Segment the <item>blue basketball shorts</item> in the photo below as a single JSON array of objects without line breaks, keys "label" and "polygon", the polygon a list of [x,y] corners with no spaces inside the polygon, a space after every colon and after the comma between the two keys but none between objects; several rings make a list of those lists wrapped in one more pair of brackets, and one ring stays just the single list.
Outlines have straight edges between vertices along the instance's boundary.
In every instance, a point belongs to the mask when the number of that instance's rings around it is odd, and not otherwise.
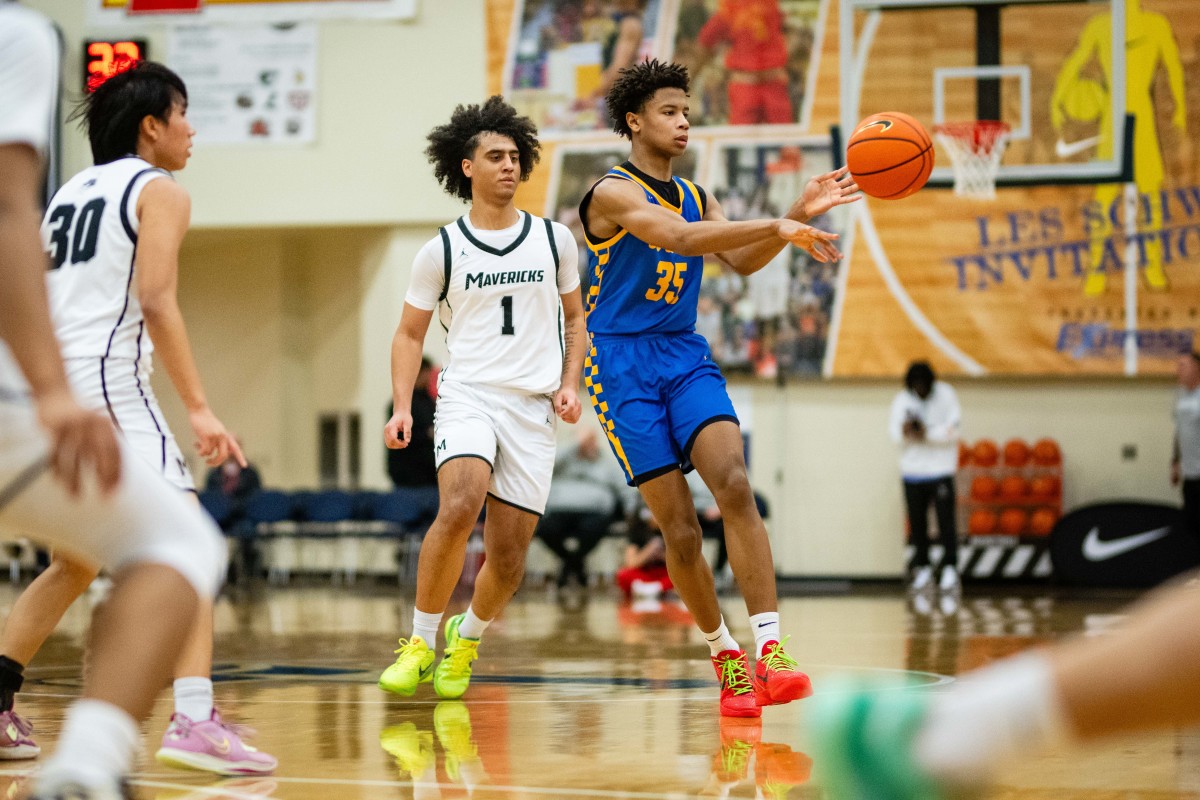
[{"label": "blue basketball shorts", "polygon": [[724,379],[713,360],[706,339],[694,333],[615,336],[593,335],[584,368],[584,379],[595,410],[614,453],[623,468],[628,483],[635,486],[676,469],[691,471],[690,452],[698,433],[711,423],[724,420],[738,422]]}]

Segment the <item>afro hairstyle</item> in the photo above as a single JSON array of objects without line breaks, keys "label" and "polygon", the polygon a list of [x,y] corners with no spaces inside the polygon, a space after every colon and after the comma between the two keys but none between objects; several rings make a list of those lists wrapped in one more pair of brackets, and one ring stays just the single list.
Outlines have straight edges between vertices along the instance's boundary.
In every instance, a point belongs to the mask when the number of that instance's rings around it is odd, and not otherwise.
[{"label": "afro hairstyle", "polygon": [[661,62],[656,59],[648,59],[621,70],[606,97],[606,105],[616,133],[623,137],[632,139],[632,132],[627,122],[627,113],[639,113],[660,88],[677,88],[688,93],[690,81],[686,66],[671,62]]},{"label": "afro hairstyle", "polygon": [[471,201],[471,180],[462,172],[463,159],[472,159],[483,135],[493,133],[510,138],[515,144],[519,154],[521,182],[527,180],[540,159],[540,145],[535,124],[527,117],[522,116],[499,95],[493,95],[481,105],[457,105],[449,122],[433,129],[427,137],[429,144],[424,153],[434,168],[434,176],[447,193],[464,201]]}]

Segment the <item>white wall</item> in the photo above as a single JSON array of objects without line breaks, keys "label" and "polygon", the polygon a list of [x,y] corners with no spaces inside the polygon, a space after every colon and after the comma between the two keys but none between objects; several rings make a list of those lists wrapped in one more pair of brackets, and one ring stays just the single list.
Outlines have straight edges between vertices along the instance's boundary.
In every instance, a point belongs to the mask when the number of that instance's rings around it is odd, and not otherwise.
[{"label": "white wall", "polygon": [[[462,206],[438,191],[423,157],[424,135],[458,103],[478,101],[484,96],[484,32],[481,0],[429,0],[415,23],[332,23],[321,25],[317,144],[309,147],[199,147],[180,179],[193,195],[194,220],[181,257],[181,301],[212,406],[239,433],[270,484],[286,487],[313,486],[317,476],[316,418],[320,412],[358,410],[362,415],[363,484],[386,486],[380,433],[390,392],[389,347],[402,304],[412,258],[439,225],[461,213]],[[899,382],[838,382],[753,387],[753,481],[772,501],[771,529],[780,573],[815,575],[897,575],[901,560],[902,504],[894,449],[884,434],[886,411]],[[1055,436],[1066,452],[1066,506],[1114,497],[1174,498],[1165,476],[1169,453],[1171,385],[1162,381],[999,381],[955,381],[963,403],[967,437]],[[77,0],[35,0],[28,4],[47,12],[64,27],[68,43],[65,73],[74,91],[78,77],[85,5]],[[161,372],[154,382],[171,424],[186,452],[192,441],[186,418]],[[64,142],[65,170],[71,173],[91,163],[85,140],[73,127]],[[431,354],[445,354],[436,323],[427,342]],[[1119,451],[1127,442],[1139,446],[1138,460],[1122,462]],[[157,58],[167,57],[162,35],[150,37]]]},{"label": "white wall", "polygon": [[[902,560],[904,517],[897,453],[886,434],[888,407],[901,381],[893,382],[860,381],[793,384],[787,388],[759,387],[754,390],[754,431],[751,457],[752,481],[772,502],[771,530],[779,569],[785,574],[897,576]],[[1013,436],[1032,441],[1047,435],[1058,440],[1064,448],[1064,509],[1107,499],[1134,498],[1177,503],[1177,494],[1167,481],[1171,451],[1173,386],[1168,381],[1014,381],[952,380],[963,406],[965,439],[971,441],[985,436],[1002,443]],[[1136,460],[1122,460],[1124,445],[1137,446]]]}]

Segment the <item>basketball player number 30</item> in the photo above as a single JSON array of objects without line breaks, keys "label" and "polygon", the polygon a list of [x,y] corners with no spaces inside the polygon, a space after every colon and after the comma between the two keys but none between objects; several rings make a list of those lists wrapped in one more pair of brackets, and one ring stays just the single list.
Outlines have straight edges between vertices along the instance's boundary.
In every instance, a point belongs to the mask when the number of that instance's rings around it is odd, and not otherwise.
[{"label": "basketball player number 30", "polygon": [[76,221],[76,209],[74,205],[68,204],[57,206],[50,215],[49,222],[51,229],[50,239],[53,249],[53,269],[61,268],[69,258],[71,264],[87,263],[95,256],[105,200],[100,197],[90,201],[83,206]]},{"label": "basketball player number 30", "polygon": [[646,299],[655,302],[663,299],[668,304],[676,304],[683,290],[684,274],[687,269],[687,263],[660,261],[657,266],[658,281],[655,287],[648,290],[645,295]]}]

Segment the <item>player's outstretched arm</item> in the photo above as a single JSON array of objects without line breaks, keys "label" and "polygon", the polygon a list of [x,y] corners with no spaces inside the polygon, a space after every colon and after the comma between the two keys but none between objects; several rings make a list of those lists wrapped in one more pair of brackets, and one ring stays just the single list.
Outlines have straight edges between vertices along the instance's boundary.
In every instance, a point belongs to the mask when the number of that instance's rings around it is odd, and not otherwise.
[{"label": "player's outstretched arm", "polygon": [[[605,180],[597,186],[588,210],[589,224],[591,229],[622,228],[648,244],[686,256],[736,252],[743,248],[771,243],[776,245],[775,254],[781,249],[778,240],[795,244],[807,250],[819,261],[835,260],[841,256],[832,243],[839,237],[789,219],[773,219],[732,222],[725,219],[714,199],[710,199],[709,210],[714,216],[699,222],[688,223],[679,215],[647,201],[641,189],[630,182],[619,180]],[[736,257],[729,265],[744,275],[760,269],[762,264],[746,263]]]},{"label": "player's outstretched arm", "polygon": [[391,353],[391,369],[393,393],[393,415],[385,426],[384,435],[385,446],[390,449],[402,449],[407,447],[411,440],[412,420],[411,407],[415,381],[420,367],[425,336],[434,312],[420,309],[406,302],[403,307],[401,319],[393,338]]},{"label": "player's outstretched arm", "polygon": [[218,465],[231,455],[245,468],[247,463],[235,438],[215,415],[209,406],[195,361],[183,317],[177,302],[178,270],[178,254],[190,220],[190,198],[185,190],[173,180],[161,178],[151,181],[141,192],[137,205],[139,228],[135,266],[139,296],[147,331],[172,382],[187,410],[195,438],[194,444],[201,458],[210,466]]},{"label": "player's outstretched arm", "polygon": [[[814,218],[826,213],[834,207],[858,201],[862,196],[847,167],[816,176],[807,183],[804,191],[788,211],[784,218],[803,224]],[[741,274],[750,274],[764,267],[780,252],[786,243],[780,239],[717,254],[719,258]],[[726,220],[719,201],[714,197],[710,197],[704,220],[717,221]],[[822,247],[822,257],[813,253],[821,261],[835,260],[841,256],[835,249]]]},{"label": "player's outstretched arm", "polygon": [[560,387],[554,397],[555,412],[566,422],[573,424],[577,422],[581,415],[581,404],[578,393],[584,356],[587,345],[587,338],[585,318],[580,289],[560,295],[564,316],[564,355],[562,377]]},{"label": "player's outstretched arm", "polygon": [[39,211],[36,203],[42,175],[40,160],[34,148],[24,145],[0,145],[0,287],[0,336],[9,346],[36,399],[40,421],[51,438],[50,467],[73,494],[79,493],[83,471],[90,470],[96,474],[101,490],[106,493],[116,487],[120,477],[120,456],[111,421],[81,409],[69,390],[50,317],[44,277],[46,259],[38,240]]}]

